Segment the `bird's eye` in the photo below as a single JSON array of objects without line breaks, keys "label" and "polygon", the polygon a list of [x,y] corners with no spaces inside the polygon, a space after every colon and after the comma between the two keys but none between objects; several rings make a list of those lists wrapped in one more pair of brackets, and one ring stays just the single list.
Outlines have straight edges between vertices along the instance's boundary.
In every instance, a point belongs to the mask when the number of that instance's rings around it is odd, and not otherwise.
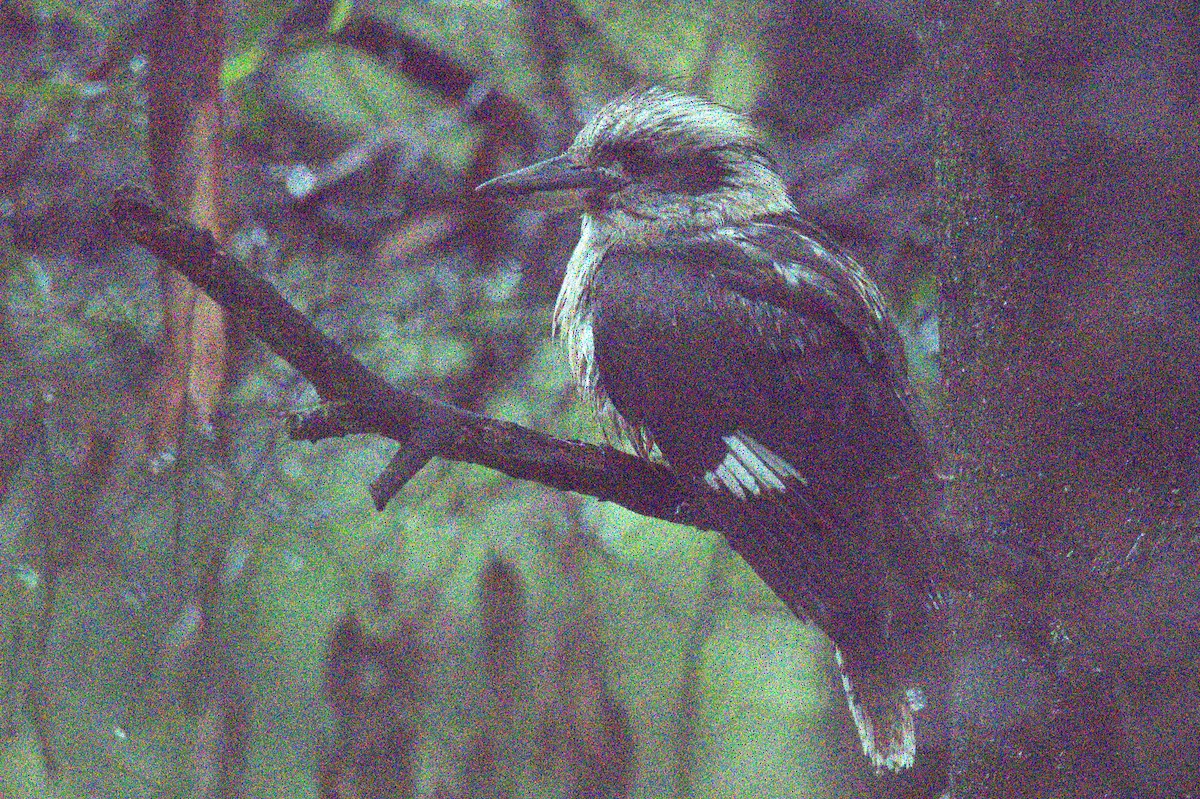
[{"label": "bird's eye", "polygon": [[661,171],[661,165],[653,155],[639,148],[631,148],[620,155],[620,162],[628,174],[634,177],[648,177]]},{"label": "bird's eye", "polygon": [[672,179],[680,191],[695,195],[701,195],[718,190],[724,185],[728,175],[725,167],[715,155],[708,153],[693,158],[681,159],[672,171]]},{"label": "bird's eye", "polygon": [[711,152],[662,155],[645,146],[631,145],[622,148],[613,154],[614,166],[626,176],[636,182],[653,184],[663,191],[695,195],[701,195],[720,189],[727,176],[726,169],[717,155]]}]

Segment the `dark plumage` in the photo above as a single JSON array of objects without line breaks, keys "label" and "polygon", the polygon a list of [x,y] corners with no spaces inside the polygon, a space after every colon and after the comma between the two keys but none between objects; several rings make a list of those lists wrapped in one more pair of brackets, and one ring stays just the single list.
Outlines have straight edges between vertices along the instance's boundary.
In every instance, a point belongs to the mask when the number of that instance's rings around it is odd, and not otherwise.
[{"label": "dark plumage", "polygon": [[937,493],[936,460],[921,410],[908,391],[902,345],[875,285],[857,263],[799,217],[751,128],[735,112],[699,99],[651,88],[622,96],[598,112],[564,155],[483,184],[484,193],[569,192],[584,212],[581,239],[569,264],[555,311],[555,328],[566,341],[580,390],[594,401],[610,432],[648,458],[656,445],[671,466],[691,483],[735,548],[792,609],[818,624],[836,643],[850,705],[866,754],[878,769],[908,767],[915,753],[914,713],[921,709],[928,579],[921,571],[928,540],[925,523]]}]

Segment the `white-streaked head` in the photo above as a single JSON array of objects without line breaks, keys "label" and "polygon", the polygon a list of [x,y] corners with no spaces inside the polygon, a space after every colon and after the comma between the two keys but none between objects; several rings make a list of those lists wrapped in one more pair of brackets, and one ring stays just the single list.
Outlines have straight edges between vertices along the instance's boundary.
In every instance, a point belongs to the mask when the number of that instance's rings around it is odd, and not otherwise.
[{"label": "white-streaked head", "polygon": [[564,193],[605,229],[610,240],[632,240],[650,244],[668,236],[677,236],[794,210],[783,183],[766,154],[753,127],[738,112],[703,99],[652,86],[625,94],[608,103],[586,124],[563,155],[489,181],[478,189],[485,194],[524,195],[549,191]]}]

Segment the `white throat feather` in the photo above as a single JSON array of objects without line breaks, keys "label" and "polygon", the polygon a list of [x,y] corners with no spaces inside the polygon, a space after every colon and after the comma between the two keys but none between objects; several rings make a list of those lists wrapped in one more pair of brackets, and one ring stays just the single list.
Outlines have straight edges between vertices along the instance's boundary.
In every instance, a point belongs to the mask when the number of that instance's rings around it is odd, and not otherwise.
[{"label": "white throat feather", "polygon": [[593,282],[601,261],[614,239],[612,228],[585,211],[582,217],[580,238],[568,263],[556,302],[552,325],[553,331],[565,344],[572,373],[581,396],[594,406],[606,438],[615,445],[626,444],[638,455],[649,458],[654,446],[651,436],[644,428],[627,423],[604,390],[595,360],[593,332],[594,314],[592,292]]}]

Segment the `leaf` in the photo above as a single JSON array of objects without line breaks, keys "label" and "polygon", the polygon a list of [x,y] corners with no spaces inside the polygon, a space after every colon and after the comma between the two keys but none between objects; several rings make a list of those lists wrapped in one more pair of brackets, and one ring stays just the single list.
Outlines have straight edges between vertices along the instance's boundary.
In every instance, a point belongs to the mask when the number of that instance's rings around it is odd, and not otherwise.
[{"label": "leaf", "polygon": [[12,100],[19,100],[35,98],[48,102],[63,100],[77,100],[81,94],[81,87],[73,82],[56,79],[42,79],[30,81],[0,81],[0,97]]},{"label": "leaf", "polygon": [[322,45],[298,53],[279,66],[275,99],[290,111],[343,140],[355,140],[386,125],[403,123],[409,130],[413,152],[428,151],[449,170],[457,173],[467,168],[473,161],[477,134],[458,119],[444,101],[407,78],[391,70],[379,61],[352,48],[339,45]]},{"label": "leaf", "polygon": [[261,64],[265,56],[265,50],[257,44],[236,54],[226,57],[223,61],[220,78],[222,89],[228,89],[254,73]]},{"label": "leaf", "polygon": [[352,0],[335,0],[327,25],[327,30],[331,35],[340,32],[345,26],[349,20],[353,9],[353,4]]}]

